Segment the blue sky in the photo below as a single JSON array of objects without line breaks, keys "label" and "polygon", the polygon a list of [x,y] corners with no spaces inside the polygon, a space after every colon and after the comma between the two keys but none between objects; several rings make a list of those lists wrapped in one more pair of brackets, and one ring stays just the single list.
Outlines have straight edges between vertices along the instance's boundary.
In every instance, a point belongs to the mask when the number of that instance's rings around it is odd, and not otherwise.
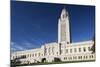
[{"label": "blue sky", "polygon": [[58,30],[57,32],[58,26],[58,19],[60,16],[61,12],[64,7],[66,7],[66,9],[69,13],[70,19],[71,32],[71,36],[72,42],[76,42],[85,41],[93,39],[94,35],[95,27],[95,7],[93,6],[72,5],[58,4],[41,3],[28,2],[16,1],[11,1],[11,51],[16,51],[30,49],[39,47],[44,44],[47,43],[53,42],[57,42],[58,37],[57,36]]}]

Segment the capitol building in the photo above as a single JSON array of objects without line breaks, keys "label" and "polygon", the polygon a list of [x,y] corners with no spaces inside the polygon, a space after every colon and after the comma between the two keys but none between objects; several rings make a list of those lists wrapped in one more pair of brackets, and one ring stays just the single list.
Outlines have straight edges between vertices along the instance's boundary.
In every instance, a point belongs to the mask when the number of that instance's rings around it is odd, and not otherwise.
[{"label": "capitol building", "polygon": [[19,58],[19,59],[21,62],[21,64],[28,64],[35,63],[39,63],[44,62],[42,63],[49,62],[54,62],[55,60],[59,60],[64,62],[75,61],[82,61],[95,60],[95,53],[92,53],[91,49],[94,44],[94,41],[92,39],[88,41],[76,42],[75,43],[71,42],[70,31],[70,25],[69,20],[70,22],[69,17],[70,17],[68,11],[67,12],[65,8],[63,8],[61,12],[61,14],[58,20],[58,42],[53,42],[44,44],[39,48],[31,49],[29,50],[19,51],[11,53],[11,60],[14,60],[15,58]]}]

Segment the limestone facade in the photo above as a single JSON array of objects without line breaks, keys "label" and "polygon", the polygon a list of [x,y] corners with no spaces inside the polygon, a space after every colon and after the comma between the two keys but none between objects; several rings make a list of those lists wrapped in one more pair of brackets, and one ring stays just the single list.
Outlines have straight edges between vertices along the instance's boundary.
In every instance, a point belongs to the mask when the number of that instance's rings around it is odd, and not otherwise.
[{"label": "limestone facade", "polygon": [[94,41],[93,40],[85,41],[81,42],[71,43],[70,38],[70,34],[69,15],[65,8],[64,8],[61,13],[61,15],[58,21],[58,42],[47,43],[43,45],[39,48],[31,49],[30,50],[18,51],[11,54],[11,60],[12,60],[16,58],[21,58],[20,60],[22,65],[23,64],[31,63],[46,62],[53,62],[55,58],[57,58],[61,60],[62,61],[80,61],[91,60],[95,60],[95,53],[93,54],[91,50],[91,48],[94,44]]}]

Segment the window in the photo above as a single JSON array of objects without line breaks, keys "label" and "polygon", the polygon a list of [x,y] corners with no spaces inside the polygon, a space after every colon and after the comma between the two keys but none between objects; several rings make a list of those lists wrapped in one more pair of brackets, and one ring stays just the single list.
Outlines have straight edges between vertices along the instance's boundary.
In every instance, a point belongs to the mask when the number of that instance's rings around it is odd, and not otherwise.
[{"label": "window", "polygon": [[84,46],[83,51],[86,52],[86,48]]},{"label": "window", "polygon": [[84,58],[85,60],[85,55]]},{"label": "window", "polygon": [[47,52],[47,48],[45,47],[44,47],[44,54],[45,56]]},{"label": "window", "polygon": [[58,51],[57,54],[58,56]]},{"label": "window", "polygon": [[78,56],[78,59],[82,59],[82,56]]},{"label": "window", "polygon": [[93,54],[91,57],[93,58]]},{"label": "window", "polygon": [[75,56],[73,56],[73,59],[77,59],[77,57]]},{"label": "window", "polygon": [[18,58],[26,58],[26,55],[22,55]]},{"label": "window", "polygon": [[63,52],[63,50],[61,50],[61,55]]},{"label": "window", "polygon": [[40,55],[43,56],[43,54]]},{"label": "window", "polygon": [[72,53],[72,49],[70,49],[70,53]]},{"label": "window", "polygon": [[33,56],[34,58],[34,53]]},{"label": "window", "polygon": [[49,56],[50,54],[50,48],[48,50],[49,52]]},{"label": "window", "polygon": [[91,56],[88,57],[91,58]]},{"label": "window", "polygon": [[82,56],[80,56],[80,59],[82,59]]},{"label": "window", "polygon": [[14,57],[17,58],[17,57],[18,56]]},{"label": "window", "polygon": [[66,43],[69,44],[69,42]]},{"label": "window", "polygon": [[89,56],[84,56],[84,59],[87,59],[88,57]]},{"label": "window", "polygon": [[30,56],[31,58],[31,53]]},{"label": "window", "polygon": [[86,60],[88,57],[89,56],[86,56]]},{"label": "window", "polygon": [[14,60],[14,55],[13,58]]},{"label": "window", "polygon": [[66,59],[67,61],[67,56]]},{"label": "window", "polygon": [[54,47],[52,47],[52,52],[54,56]]},{"label": "window", "polygon": [[91,47],[88,47],[88,51],[91,51]]},{"label": "window", "polygon": [[77,52],[76,48],[74,48],[74,52]]},{"label": "window", "polygon": [[81,48],[79,48],[79,52],[81,52]]},{"label": "window", "polygon": [[29,57],[29,54],[27,54],[27,57]]},{"label": "window", "polygon": [[66,49],[66,53],[68,53],[68,49]]},{"label": "window", "polygon": [[67,57],[64,57],[64,61],[66,58]]},{"label": "window", "polygon": [[67,57],[64,57],[64,60],[67,60]]},{"label": "window", "polygon": [[78,59],[80,59],[80,56],[78,56]]},{"label": "window", "polygon": [[40,56],[40,53],[38,53],[38,56]]},{"label": "window", "polygon": [[63,19],[65,17],[63,14]]},{"label": "window", "polygon": [[37,55],[38,54],[35,54],[35,58]]},{"label": "window", "polygon": [[73,59],[71,58],[73,57],[69,57],[69,60]]}]

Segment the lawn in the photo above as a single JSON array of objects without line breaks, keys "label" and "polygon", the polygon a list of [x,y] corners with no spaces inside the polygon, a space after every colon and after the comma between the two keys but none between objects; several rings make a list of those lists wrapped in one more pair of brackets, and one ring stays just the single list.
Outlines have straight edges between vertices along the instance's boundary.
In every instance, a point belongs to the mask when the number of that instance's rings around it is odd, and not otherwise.
[{"label": "lawn", "polygon": [[56,64],[69,63],[73,63],[86,62],[92,62],[96,60],[87,60],[85,61],[72,61],[60,62],[50,62],[38,63],[27,64],[15,65],[18,66],[25,66],[38,65],[45,65],[52,64]]}]

